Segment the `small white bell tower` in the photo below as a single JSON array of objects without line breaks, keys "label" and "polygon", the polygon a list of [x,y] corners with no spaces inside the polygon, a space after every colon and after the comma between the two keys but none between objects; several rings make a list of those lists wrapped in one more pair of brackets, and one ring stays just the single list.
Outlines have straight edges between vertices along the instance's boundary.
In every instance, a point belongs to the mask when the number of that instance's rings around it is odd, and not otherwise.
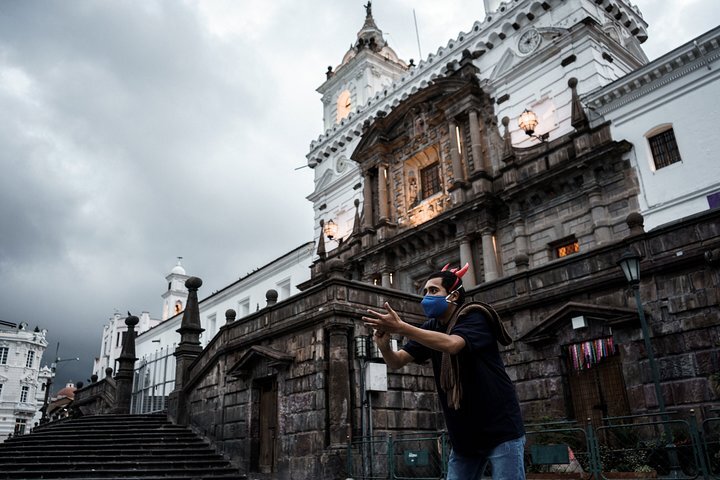
[{"label": "small white bell tower", "polygon": [[170,273],[165,277],[168,283],[167,291],[162,294],[163,306],[162,319],[163,321],[183,311],[185,306],[188,295],[188,291],[185,286],[185,282],[189,277],[186,272],[181,263],[182,257],[178,257],[176,266],[172,269]]}]

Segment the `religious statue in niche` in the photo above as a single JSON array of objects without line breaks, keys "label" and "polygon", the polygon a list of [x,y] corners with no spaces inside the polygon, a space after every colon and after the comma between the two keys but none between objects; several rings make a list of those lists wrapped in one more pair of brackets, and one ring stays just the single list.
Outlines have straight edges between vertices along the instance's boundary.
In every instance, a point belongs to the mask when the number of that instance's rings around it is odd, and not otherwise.
[{"label": "religious statue in niche", "polygon": [[414,170],[410,170],[408,173],[408,202],[409,208],[413,208],[419,203],[418,194],[418,188],[416,175]]},{"label": "religious statue in niche", "polygon": [[414,139],[418,140],[425,136],[426,130],[426,125],[424,115],[421,114],[415,118],[414,123]]}]

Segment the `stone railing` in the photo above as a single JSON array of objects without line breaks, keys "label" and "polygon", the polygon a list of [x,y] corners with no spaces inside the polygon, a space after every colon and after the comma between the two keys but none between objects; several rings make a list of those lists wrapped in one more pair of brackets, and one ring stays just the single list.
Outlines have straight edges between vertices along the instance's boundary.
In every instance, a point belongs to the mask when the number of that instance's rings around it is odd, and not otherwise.
[{"label": "stone railing", "polygon": [[72,406],[82,415],[90,415],[110,413],[113,409],[115,405],[116,387],[116,383],[112,376],[112,368],[105,369],[106,377],[98,381],[94,374],[92,378],[93,382],[76,390],[74,400]]}]

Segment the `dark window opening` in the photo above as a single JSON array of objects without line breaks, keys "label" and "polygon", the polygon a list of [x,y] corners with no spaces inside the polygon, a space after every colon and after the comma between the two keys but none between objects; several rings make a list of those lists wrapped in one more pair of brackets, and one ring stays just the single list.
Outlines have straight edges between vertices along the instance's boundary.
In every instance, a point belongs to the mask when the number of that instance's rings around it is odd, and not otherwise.
[{"label": "dark window opening", "polygon": [[673,163],[680,162],[681,158],[673,129],[671,128],[660,133],[648,138],[656,170],[668,166]]},{"label": "dark window opening", "polygon": [[422,198],[425,199],[441,191],[440,190],[439,163],[436,162],[424,168],[420,171],[422,194]]}]

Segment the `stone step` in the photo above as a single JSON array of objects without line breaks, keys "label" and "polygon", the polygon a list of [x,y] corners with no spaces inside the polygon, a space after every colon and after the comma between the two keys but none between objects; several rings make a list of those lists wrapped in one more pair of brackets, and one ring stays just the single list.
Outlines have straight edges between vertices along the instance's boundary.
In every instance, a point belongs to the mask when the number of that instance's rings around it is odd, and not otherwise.
[{"label": "stone step", "polygon": [[97,424],[90,425],[68,424],[63,424],[55,426],[46,427],[42,429],[35,428],[32,432],[39,433],[46,433],[60,431],[77,431],[100,430],[107,430],[111,429],[115,430],[124,429],[173,429],[190,431],[187,427],[172,424],[168,422],[144,422],[136,424]]},{"label": "stone step", "polygon": [[191,438],[196,436],[193,432],[186,430],[153,430],[145,432],[135,432],[131,430],[120,430],[116,431],[108,430],[106,431],[92,431],[71,433],[67,432],[45,432],[19,436],[15,436],[5,441],[8,442],[18,442],[24,439],[33,438],[60,439],[64,438],[73,440],[78,438],[82,439],[107,438],[112,437],[121,440],[127,438],[136,438],[140,437],[145,438],[172,437],[184,438],[186,437]]},{"label": "stone step", "polygon": [[[145,451],[154,449],[161,450],[172,449],[190,451],[195,451],[208,448],[208,444],[200,439],[194,439],[192,442],[188,441],[180,443],[150,442],[127,442],[121,443],[109,441],[102,443],[79,443],[69,444],[65,443],[52,445],[52,449],[57,452],[61,451],[65,452],[82,451],[94,451],[103,452],[116,450],[136,453],[140,451]],[[33,443],[27,443],[15,442],[11,444],[6,443],[0,446],[0,452],[15,451],[19,451],[30,452],[35,451],[42,452],[47,450],[48,444],[41,439]]]},{"label": "stone step", "polygon": [[0,472],[10,472],[18,471],[31,472],[55,470],[91,471],[120,470],[126,471],[145,470],[164,470],[170,468],[177,470],[220,469],[230,467],[230,463],[223,459],[211,459],[178,461],[170,462],[164,459],[149,459],[145,461],[134,460],[120,461],[110,458],[103,461],[94,462],[82,461],[80,456],[76,459],[71,458],[60,462],[49,462],[44,460],[40,463],[19,463],[12,461],[0,462]]},{"label": "stone step", "polygon": [[91,478],[107,480],[112,479],[157,479],[168,480],[173,478],[180,480],[202,480],[210,478],[238,479],[247,478],[238,474],[236,470],[230,468],[209,470],[210,469],[179,469],[167,468],[160,476],[157,471],[135,470],[131,471],[123,470],[107,470],[99,471],[71,470],[63,469],[34,472],[19,471],[11,472],[1,472],[0,479],[39,480],[48,479],[56,480],[77,479],[87,479]]},{"label": "stone step", "polygon": [[90,452],[83,452],[73,455],[62,453],[55,450],[46,454],[32,454],[18,455],[14,452],[3,455],[0,451],[0,466],[9,463],[22,464],[63,462],[73,458],[79,458],[81,462],[91,463],[96,462],[100,463],[107,462],[132,462],[161,461],[171,462],[217,460],[225,460],[210,448],[203,452],[198,452],[194,450],[171,450],[159,452],[148,452],[142,451],[129,454],[118,453],[111,456],[94,454]]},{"label": "stone step", "polygon": [[189,428],[171,424],[163,414],[146,415],[105,415],[66,420],[41,426],[29,434],[10,439],[0,445],[0,479],[47,480],[77,479],[96,480],[122,479],[157,480],[247,479],[224,458],[212,450],[206,441],[192,432]]},{"label": "stone step", "polygon": [[[44,479],[55,480],[70,480],[76,478],[82,478],[85,480],[110,480],[115,479],[132,480],[136,479],[149,480],[202,480],[209,478],[223,480],[248,480],[248,476],[234,473],[228,474],[212,474],[199,476],[195,475],[187,476],[179,474],[170,476],[164,475],[157,476],[157,475],[144,476],[140,477],[136,476],[112,477],[108,476],[78,477],[64,477],[52,476],[32,477],[12,476],[14,477],[0,476],[0,478],[27,480],[40,480]],[[254,475],[252,480],[257,480]]]}]

